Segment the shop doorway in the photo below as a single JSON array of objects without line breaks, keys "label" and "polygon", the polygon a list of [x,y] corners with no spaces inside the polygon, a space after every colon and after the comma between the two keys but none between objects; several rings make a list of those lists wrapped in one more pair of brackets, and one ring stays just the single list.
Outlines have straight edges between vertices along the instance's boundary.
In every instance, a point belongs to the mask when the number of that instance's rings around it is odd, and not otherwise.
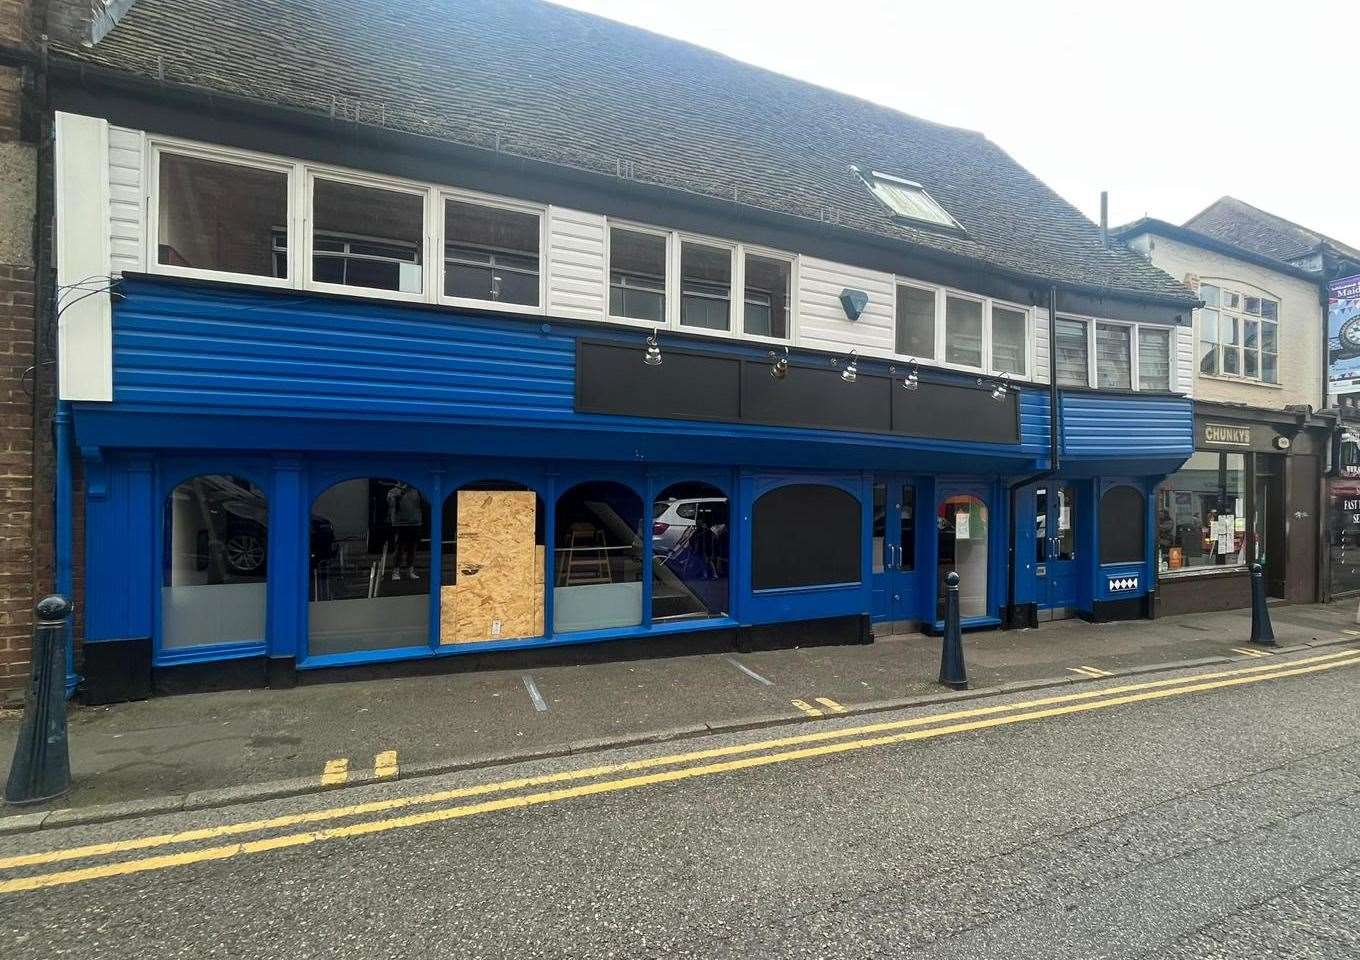
[{"label": "shop doorway", "polygon": [[951,570],[960,575],[960,618],[965,621],[987,618],[990,614],[988,595],[990,538],[991,524],[987,505],[979,496],[965,493],[948,494],[940,500],[937,512],[938,546],[937,604],[936,619],[942,621],[944,616],[946,576]]},{"label": "shop doorway", "polygon": [[1075,487],[1066,483],[1042,486],[1036,489],[1034,495],[1036,597],[1039,621],[1044,621],[1070,618],[1074,613],[1076,601],[1076,539],[1075,532],[1076,510]]},{"label": "shop doorway", "polygon": [[911,478],[894,474],[882,474],[876,477],[873,488],[872,599],[873,620],[894,622],[919,619],[916,597],[916,488]]},{"label": "shop doorway", "polygon": [[1255,539],[1254,559],[1263,566],[1263,583],[1267,595],[1276,598],[1286,597],[1286,580],[1287,558],[1285,535],[1284,481],[1276,458],[1257,455],[1256,460],[1253,529]]}]

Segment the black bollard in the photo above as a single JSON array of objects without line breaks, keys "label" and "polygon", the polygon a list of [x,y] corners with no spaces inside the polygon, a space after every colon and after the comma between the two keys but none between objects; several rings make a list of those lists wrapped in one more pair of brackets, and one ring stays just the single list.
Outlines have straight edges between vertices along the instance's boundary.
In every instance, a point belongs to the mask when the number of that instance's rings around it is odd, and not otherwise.
[{"label": "black bollard", "polygon": [[1278,646],[1271,623],[1265,598],[1261,564],[1257,562],[1251,565],[1250,571],[1252,600],[1251,643],[1266,646]]},{"label": "black bollard", "polygon": [[956,690],[968,689],[969,684],[967,678],[962,645],[959,605],[959,575],[952,570],[946,576],[946,600],[941,665],[939,682]]},{"label": "black bollard", "polygon": [[52,595],[37,603],[33,643],[31,680],[26,696],[23,716],[3,799],[10,804],[35,803],[61,796],[69,790],[71,781],[69,758],[65,690],[66,628],[72,605],[64,597]]}]

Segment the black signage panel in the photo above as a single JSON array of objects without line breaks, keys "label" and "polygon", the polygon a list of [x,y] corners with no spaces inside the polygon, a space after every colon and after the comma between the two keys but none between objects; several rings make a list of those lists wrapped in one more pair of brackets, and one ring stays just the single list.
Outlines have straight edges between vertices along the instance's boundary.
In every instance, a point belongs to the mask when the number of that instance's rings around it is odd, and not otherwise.
[{"label": "black signage panel", "polygon": [[578,345],[576,380],[576,408],[578,412],[613,414],[645,417],[727,421],[740,421],[740,360],[664,349],[662,365],[648,366],[642,363],[643,350],[634,347],[581,341]]},{"label": "black signage panel", "polygon": [[890,390],[893,382],[884,377],[859,376],[854,382],[845,383],[838,368],[791,367],[786,377],[780,381],[771,377],[769,364],[747,362],[743,365],[742,388],[742,414],[745,421],[765,424],[886,433],[891,431]]},{"label": "black signage panel", "polygon": [[968,387],[944,384],[922,384],[916,391],[906,391],[895,381],[892,397],[892,432],[910,436],[994,443],[1016,443],[1019,439],[1018,393],[1012,389],[1001,401],[993,399],[990,390],[985,387]]}]

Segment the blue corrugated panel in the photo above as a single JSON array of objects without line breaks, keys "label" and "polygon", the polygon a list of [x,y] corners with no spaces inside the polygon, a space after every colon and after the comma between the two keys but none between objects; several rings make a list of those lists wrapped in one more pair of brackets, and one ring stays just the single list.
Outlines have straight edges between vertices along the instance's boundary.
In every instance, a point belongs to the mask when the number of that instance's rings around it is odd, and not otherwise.
[{"label": "blue corrugated panel", "polygon": [[241,291],[129,282],[114,325],[114,401],[134,404],[210,406],[284,413],[379,414],[397,417],[502,419],[529,416],[541,420],[572,416],[575,338],[561,333],[543,333],[530,324],[508,324],[477,317],[326,298],[263,297]]},{"label": "blue corrugated panel", "polygon": [[1020,431],[1022,446],[1039,451],[1046,450],[1049,436],[1049,417],[1047,393],[1040,390],[1023,391],[1020,396]]},{"label": "blue corrugated panel", "polygon": [[1062,393],[1063,454],[1074,457],[1187,456],[1193,451],[1193,405],[1191,399],[1180,397],[1147,397],[1093,393]]}]

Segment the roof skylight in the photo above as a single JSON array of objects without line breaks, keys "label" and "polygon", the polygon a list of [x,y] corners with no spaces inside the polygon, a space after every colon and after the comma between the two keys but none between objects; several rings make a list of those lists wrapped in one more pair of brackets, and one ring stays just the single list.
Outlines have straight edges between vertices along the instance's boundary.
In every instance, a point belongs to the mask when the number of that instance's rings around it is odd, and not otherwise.
[{"label": "roof skylight", "polygon": [[889,208],[896,218],[961,231],[962,227],[919,183],[876,171],[865,172],[851,167],[879,201]]}]

